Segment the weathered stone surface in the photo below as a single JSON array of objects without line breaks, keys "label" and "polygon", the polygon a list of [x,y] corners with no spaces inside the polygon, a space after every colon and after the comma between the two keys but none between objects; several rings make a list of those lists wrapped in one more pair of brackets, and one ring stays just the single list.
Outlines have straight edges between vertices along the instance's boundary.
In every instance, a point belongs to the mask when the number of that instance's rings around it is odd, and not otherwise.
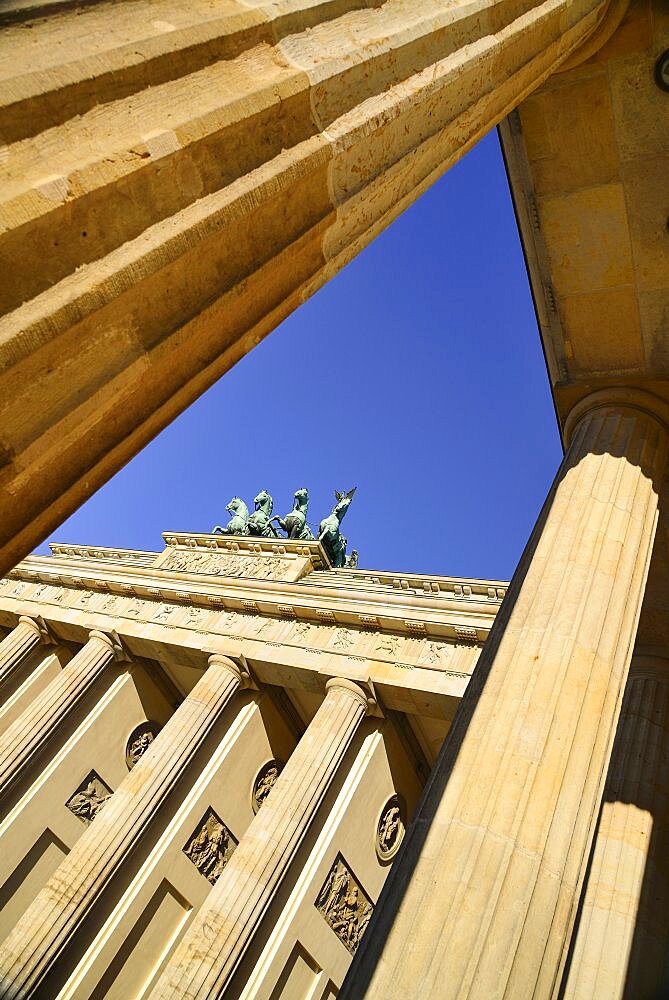
[{"label": "weathered stone surface", "polygon": [[515,123],[503,129],[503,140],[530,267],[558,414],[563,419],[573,404],[577,386],[582,395],[593,390],[596,380],[646,387],[669,401],[669,270],[667,266],[667,216],[669,212],[669,98],[654,82],[653,67],[658,55],[669,46],[669,28],[664,0],[634,0],[618,29],[599,51],[590,52],[590,58],[553,75],[519,105]]}]

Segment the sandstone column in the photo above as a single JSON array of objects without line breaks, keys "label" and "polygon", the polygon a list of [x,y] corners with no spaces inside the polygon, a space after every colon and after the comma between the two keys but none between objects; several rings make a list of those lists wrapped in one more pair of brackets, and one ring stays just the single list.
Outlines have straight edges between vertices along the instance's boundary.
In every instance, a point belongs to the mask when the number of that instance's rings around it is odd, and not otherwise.
[{"label": "sandstone column", "polygon": [[143,836],[149,824],[178,783],[245,679],[237,665],[225,656],[212,654],[206,672],[74,847],[29,908],[0,949],[0,994],[4,1000],[29,996],[49,985],[49,976],[68,950],[77,947],[77,933],[109,884],[120,871]]},{"label": "sandstone column", "polygon": [[21,616],[17,625],[12,631],[0,644],[0,688],[18,672],[32,651],[41,643],[48,640],[48,634],[43,624],[28,617]]},{"label": "sandstone column", "polygon": [[19,783],[28,768],[96,683],[105,669],[116,660],[126,658],[118,641],[103,632],[92,631],[88,641],[59,674],[35,699],[0,737],[0,799]]},{"label": "sandstone column", "polygon": [[387,1000],[414,995],[448,998],[549,998],[558,985],[563,951],[570,935],[633,646],[656,526],[659,482],[665,465],[669,408],[654,396],[621,388],[591,395],[572,412],[570,445],[432,775],[417,816],[340,996],[341,1000],[365,997]]},{"label": "sandstone column", "polygon": [[330,679],[327,684],[326,697],[262,807],[246,832],[152,993],[151,998],[187,999],[222,996],[272,901],[335,775],[341,761],[368,709],[369,698],[359,685],[344,679]]},{"label": "sandstone column", "polygon": [[669,983],[666,978],[669,937],[669,659],[635,656],[628,682],[609,771],[571,959],[566,977],[565,1000],[589,1000],[593,998],[651,1000],[668,995]]},{"label": "sandstone column", "polygon": [[473,2],[386,0],[226,0],[226,4],[183,4],[176,17],[173,0],[137,0],[131,5],[60,5],[56,16],[28,22],[22,3],[15,23],[6,11],[0,40],[4,84],[0,107],[3,156],[0,165],[0,315],[0,570],[15,564],[157,433],[354,256],[583,43],[621,0],[480,0]]}]

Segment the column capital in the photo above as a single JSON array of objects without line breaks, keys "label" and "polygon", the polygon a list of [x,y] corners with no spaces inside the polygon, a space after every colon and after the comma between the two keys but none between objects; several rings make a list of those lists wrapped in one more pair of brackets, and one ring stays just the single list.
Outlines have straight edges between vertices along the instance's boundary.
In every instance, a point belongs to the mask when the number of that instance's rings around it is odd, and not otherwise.
[{"label": "column capital", "polygon": [[638,411],[653,419],[665,432],[669,434],[669,403],[657,395],[637,388],[624,386],[613,386],[594,391],[581,399],[571,408],[564,421],[564,437],[566,448],[570,444],[575,431],[585,416],[594,410],[607,407]]},{"label": "column capital", "polygon": [[125,662],[131,659],[122,641],[116,631],[104,632],[96,629],[89,632],[89,639],[98,639],[107,645],[114,654],[114,659],[118,662]]},{"label": "column capital", "polygon": [[33,629],[43,643],[52,645],[55,641],[44,619],[40,616],[25,616],[23,615],[19,617],[18,624],[23,624]]},{"label": "column capital", "polygon": [[214,652],[208,656],[208,666],[216,665],[225,667],[239,682],[241,687],[246,688],[257,688],[250,671],[245,661],[239,663],[223,653]]},{"label": "column capital", "polygon": [[586,39],[562,64],[556,72],[560,73],[579,66],[603,47],[619,26],[630,5],[630,0],[609,0],[604,12],[597,25]]},{"label": "column capital", "polygon": [[366,714],[370,714],[376,707],[377,703],[369,686],[365,684],[354,681],[347,678],[335,676],[328,679],[325,686],[327,692],[336,689],[342,689],[346,691],[361,702],[365,708]]},{"label": "column capital", "polygon": [[669,684],[669,656],[655,653],[635,652],[632,658],[629,674],[629,680],[646,678],[656,680],[658,683]]}]

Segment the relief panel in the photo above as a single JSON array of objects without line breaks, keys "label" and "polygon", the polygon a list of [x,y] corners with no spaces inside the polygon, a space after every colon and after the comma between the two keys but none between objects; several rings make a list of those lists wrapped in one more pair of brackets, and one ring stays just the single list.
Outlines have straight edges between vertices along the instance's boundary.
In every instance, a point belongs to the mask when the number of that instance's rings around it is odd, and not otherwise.
[{"label": "relief panel", "polygon": [[316,907],[347,949],[354,954],[371,918],[373,911],[373,904],[341,855],[338,855],[315,902]]},{"label": "relief panel", "polygon": [[291,560],[272,556],[249,555],[241,553],[235,554],[224,552],[197,552],[177,550],[171,552],[160,566],[161,569],[223,576],[275,580],[284,580],[291,566]]},{"label": "relief panel", "polygon": [[88,825],[103,807],[112,794],[112,790],[100,777],[93,769],[66,803],[68,809],[81,820]]},{"label": "relief panel", "polygon": [[205,814],[183,849],[184,853],[212,885],[216,882],[237,845],[237,841],[215,811],[210,807]]},{"label": "relief panel", "polygon": [[126,744],[126,763],[130,771],[148,749],[154,740],[160,729],[156,722],[148,721],[136,727],[131,733]]},{"label": "relief panel", "polygon": [[265,763],[258,773],[254,781],[252,792],[252,807],[255,814],[258,811],[266,799],[277,780],[283,768],[283,762],[275,758]]}]

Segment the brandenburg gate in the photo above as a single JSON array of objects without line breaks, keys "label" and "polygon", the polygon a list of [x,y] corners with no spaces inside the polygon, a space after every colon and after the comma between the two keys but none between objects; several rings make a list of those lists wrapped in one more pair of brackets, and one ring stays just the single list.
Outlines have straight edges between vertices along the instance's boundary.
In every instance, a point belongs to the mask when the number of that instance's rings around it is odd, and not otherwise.
[{"label": "brandenburg gate", "polygon": [[[669,522],[667,518],[669,415],[669,14],[662,0],[132,0],[8,0],[0,12],[0,126],[2,306],[0,322],[0,630],[0,843],[0,997],[305,998],[655,998],[668,995]],[[364,247],[493,126],[499,128],[566,455],[511,583],[403,575],[359,568],[338,529],[353,492],[340,493],[315,538],[301,518],[306,488],[277,528],[263,492],[217,532],[167,532],[160,552],[54,545],[48,559],[28,553],[157,433]]]}]

